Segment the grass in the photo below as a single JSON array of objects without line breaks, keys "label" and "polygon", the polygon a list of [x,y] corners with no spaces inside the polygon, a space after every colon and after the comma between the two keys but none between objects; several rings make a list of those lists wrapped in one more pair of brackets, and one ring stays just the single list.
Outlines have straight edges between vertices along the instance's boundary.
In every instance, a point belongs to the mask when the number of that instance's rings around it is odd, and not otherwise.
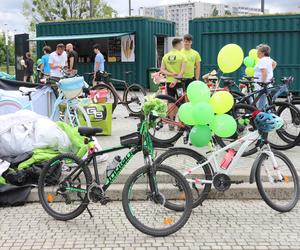
[{"label": "grass", "polygon": [[[9,74],[11,75],[15,75],[15,66],[9,66]],[[6,74],[6,66],[0,66],[0,72],[5,72]]]}]

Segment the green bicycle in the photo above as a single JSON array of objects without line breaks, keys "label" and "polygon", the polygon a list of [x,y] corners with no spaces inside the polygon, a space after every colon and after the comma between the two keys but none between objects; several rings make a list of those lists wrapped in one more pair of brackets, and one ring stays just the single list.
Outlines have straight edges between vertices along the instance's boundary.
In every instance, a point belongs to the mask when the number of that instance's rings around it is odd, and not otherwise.
[{"label": "green bicycle", "polygon": [[[52,159],[43,170],[39,179],[38,190],[40,202],[47,213],[55,219],[64,221],[73,219],[83,213],[85,209],[92,215],[88,207],[89,202],[100,203],[104,205],[110,200],[105,196],[105,192],[116,179],[120,173],[137,152],[143,152],[145,162],[145,166],[138,169],[130,175],[124,186],[122,197],[122,204],[126,216],[133,226],[144,233],[153,236],[166,236],[177,231],[185,225],[189,218],[192,210],[192,194],[188,183],[184,177],[176,170],[167,165],[157,166],[153,164],[153,158],[154,152],[152,142],[148,131],[151,124],[154,124],[158,117],[151,112],[142,120],[139,131],[120,138],[121,144],[122,145],[99,151],[95,148],[92,137],[102,132],[100,128],[78,128],[79,133],[87,138],[86,142],[89,147],[89,153],[87,158],[83,161],[73,154],[62,154]],[[115,151],[121,150],[128,147],[130,150],[106,179],[105,183],[101,185],[97,167],[96,156]],[[94,180],[88,166],[92,161],[96,178]]]}]

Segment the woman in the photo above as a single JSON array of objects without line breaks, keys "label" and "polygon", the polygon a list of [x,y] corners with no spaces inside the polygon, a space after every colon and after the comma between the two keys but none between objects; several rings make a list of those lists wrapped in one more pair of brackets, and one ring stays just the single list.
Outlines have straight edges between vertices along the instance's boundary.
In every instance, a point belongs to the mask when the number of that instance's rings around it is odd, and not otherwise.
[{"label": "woman", "polygon": [[33,69],[34,63],[31,57],[31,55],[28,51],[26,54],[26,58],[24,62],[23,63],[24,69],[25,67],[24,78],[24,82],[27,82],[29,78],[31,82],[34,83],[34,79],[33,76],[34,72]]},{"label": "woman", "polygon": [[[259,60],[254,69],[255,73],[254,72],[254,77],[258,79],[255,80],[258,82],[271,83],[273,78],[273,72],[277,65],[277,64],[270,56],[271,48],[266,44],[261,44],[256,47],[257,49],[257,53]],[[266,96],[262,96],[259,100],[257,104],[258,109],[263,109],[267,104],[267,100]],[[263,87],[259,86],[261,85],[255,84],[255,88],[257,89],[261,89]]]}]

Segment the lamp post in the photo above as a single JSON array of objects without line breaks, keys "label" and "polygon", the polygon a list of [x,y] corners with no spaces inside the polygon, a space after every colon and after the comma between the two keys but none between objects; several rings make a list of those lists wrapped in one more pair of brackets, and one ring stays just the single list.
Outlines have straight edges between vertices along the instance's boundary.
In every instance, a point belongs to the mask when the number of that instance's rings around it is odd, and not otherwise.
[{"label": "lamp post", "polygon": [[8,33],[7,24],[3,24],[5,25],[5,37],[6,53],[6,69],[8,75],[9,73],[9,55],[8,40]]},{"label": "lamp post", "polygon": [[131,16],[132,12],[133,8],[132,10],[131,0],[129,0],[129,16]]},{"label": "lamp post", "polygon": [[264,15],[265,9],[265,0],[261,0],[261,11]]},{"label": "lamp post", "polygon": [[90,16],[92,19],[93,15],[93,5],[92,1],[94,0],[90,0],[89,2],[90,12]]}]

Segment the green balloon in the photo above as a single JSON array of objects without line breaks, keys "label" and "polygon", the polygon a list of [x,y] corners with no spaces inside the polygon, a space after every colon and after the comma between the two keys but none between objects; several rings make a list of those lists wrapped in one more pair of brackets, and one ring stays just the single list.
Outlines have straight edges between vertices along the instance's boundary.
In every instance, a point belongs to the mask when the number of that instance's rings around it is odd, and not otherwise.
[{"label": "green balloon", "polygon": [[198,103],[194,105],[193,106],[192,114],[195,122],[196,122],[197,125],[203,125],[210,124],[214,118],[214,113],[212,107],[209,103],[204,103],[203,101],[202,103]]},{"label": "green balloon", "polygon": [[192,81],[194,82],[190,83],[187,89],[187,95],[189,99],[190,102],[194,104],[201,102],[209,102],[210,96],[210,90],[208,86],[204,83],[201,81]]},{"label": "green balloon", "polygon": [[189,135],[189,138],[192,144],[193,145],[197,147],[202,147],[208,145],[208,144],[211,140],[212,136],[211,129],[206,125],[197,125],[193,127]]},{"label": "green balloon", "polygon": [[184,123],[188,125],[196,125],[196,123],[193,117],[192,111],[193,109],[193,104],[189,102],[187,103],[183,103],[185,104],[181,105],[178,111],[178,115],[180,120]]},{"label": "green balloon", "polygon": [[233,117],[229,115],[225,114],[221,114],[223,115],[216,115],[210,126],[210,127],[212,130],[217,136],[225,138],[230,137],[236,133],[237,127],[237,123]]},{"label": "green balloon", "polygon": [[244,61],[244,65],[247,67],[254,67],[255,63],[255,60],[249,56],[248,56],[246,57],[245,57]]}]

